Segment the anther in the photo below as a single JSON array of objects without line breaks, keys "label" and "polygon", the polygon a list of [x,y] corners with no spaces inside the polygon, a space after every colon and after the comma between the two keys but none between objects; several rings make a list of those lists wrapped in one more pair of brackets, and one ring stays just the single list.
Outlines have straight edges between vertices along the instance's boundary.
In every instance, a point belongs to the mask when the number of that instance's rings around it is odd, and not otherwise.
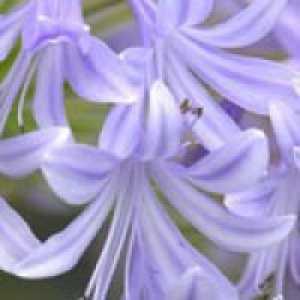
[{"label": "anther", "polygon": [[36,66],[36,61],[35,61],[29,71],[29,73],[24,83],[23,87],[19,101],[18,106],[17,116],[18,126],[21,132],[23,132],[25,131],[24,124],[24,117],[23,117],[25,102],[26,95],[30,86],[33,77],[35,72]]},{"label": "anther", "polygon": [[197,116],[197,118],[200,118],[203,114],[204,109],[201,107],[197,107],[199,108],[193,108],[191,111],[192,114]]},{"label": "anther", "polygon": [[191,108],[191,104],[189,100],[188,99],[184,99],[182,103],[180,105],[180,110],[182,114],[186,114]]},{"label": "anther", "polygon": [[188,99],[184,99],[182,103],[180,105],[180,110],[182,114],[184,114],[191,113],[191,114],[196,116],[198,119],[203,115],[203,111],[204,111],[203,107],[192,107],[191,103]]}]

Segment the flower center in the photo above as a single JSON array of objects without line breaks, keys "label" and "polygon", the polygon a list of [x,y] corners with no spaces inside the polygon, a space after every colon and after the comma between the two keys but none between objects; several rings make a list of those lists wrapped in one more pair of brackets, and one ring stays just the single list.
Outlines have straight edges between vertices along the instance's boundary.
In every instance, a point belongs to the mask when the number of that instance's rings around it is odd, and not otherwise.
[{"label": "flower center", "polygon": [[80,42],[81,38],[90,33],[90,27],[84,23],[81,18],[65,11],[62,13],[58,14],[51,11],[47,11],[40,9],[36,9],[33,17],[31,16],[28,20],[24,30],[23,31],[23,42],[26,49],[32,50],[49,44],[65,42]]}]

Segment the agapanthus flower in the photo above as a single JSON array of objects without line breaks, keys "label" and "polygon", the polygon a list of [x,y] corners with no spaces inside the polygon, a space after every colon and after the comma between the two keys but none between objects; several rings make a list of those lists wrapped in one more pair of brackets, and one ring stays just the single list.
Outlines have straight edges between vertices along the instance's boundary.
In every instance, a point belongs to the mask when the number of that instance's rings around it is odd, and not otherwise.
[{"label": "agapanthus flower", "polygon": [[[294,73],[280,64],[230,53],[228,50],[252,45],[271,31],[287,1],[257,0],[224,23],[210,27],[205,23],[213,9],[214,1],[130,0],[139,23],[145,48],[128,49],[118,57],[102,42],[91,36],[82,16],[80,0],[31,0],[12,13],[0,19],[1,58],[5,59],[19,35],[22,40],[21,50],[14,65],[1,86],[2,105],[0,115],[2,129],[13,102],[21,89],[18,117],[22,126],[22,111],[27,91],[36,73],[36,90],[34,102],[34,116],[39,125],[46,129],[0,142],[0,173],[12,177],[22,177],[40,169],[51,188],[64,201],[72,205],[86,205],[82,212],[64,229],[43,242],[36,237],[27,224],[4,200],[0,199],[0,269],[26,279],[39,279],[60,275],[72,269],[78,262],[109,216],[113,213],[106,241],[84,296],[89,299],[105,300],[122,252],[126,251],[126,269],[123,299],[128,300],[182,300],[191,299],[238,300],[239,292],[214,264],[195,250],[180,233],[164,208],[164,199],[192,225],[217,245],[234,252],[251,253],[249,263],[239,287],[243,297],[254,297],[275,272],[276,281],[275,296],[281,294],[286,265],[290,253],[292,275],[298,280],[297,258],[298,236],[296,229],[286,238],[293,228],[299,209],[295,198],[288,204],[283,201],[287,190],[296,182],[298,174],[298,136],[296,132],[294,109],[299,107],[297,96],[293,85]],[[68,82],[78,95],[93,101],[111,101],[124,103],[112,108],[104,124],[97,146],[76,144],[68,128],[59,126],[67,124],[63,102],[63,81]],[[211,98],[200,80],[240,106],[253,112],[270,115],[281,151],[281,161],[268,173],[269,153],[266,136],[258,129],[242,130]],[[199,146],[202,151],[195,161],[185,163],[190,146]],[[222,203],[215,200],[211,193],[222,196],[228,193],[227,203],[236,214],[231,214]],[[238,209],[247,204],[248,216],[242,216]]]},{"label": "agapanthus flower", "polygon": [[66,121],[63,100],[63,89],[64,81],[68,82],[76,93],[83,98],[94,101],[133,102],[135,96],[122,70],[122,64],[114,52],[110,49],[100,40],[90,35],[89,26],[84,21],[81,10],[81,0],[31,0],[6,15],[1,16],[0,23],[0,58],[4,61],[20,35],[22,43],[21,49],[10,71],[1,85],[0,130],[2,131],[14,101],[20,92],[18,115],[19,124],[23,127],[23,118],[22,113],[27,90],[36,74],[36,90],[33,102],[34,117],[40,126],[65,125]]},{"label": "agapanthus flower", "polygon": [[299,109],[298,97],[293,87],[295,74],[287,67],[278,63],[262,59],[231,53],[230,49],[242,48],[254,44],[272,30],[287,2],[286,0],[275,1],[271,0],[259,0],[253,1],[245,8],[225,22],[209,27],[205,22],[211,13],[214,6],[214,0],[204,1],[193,0],[185,1],[159,1],[145,0],[141,1],[131,0],[130,2],[139,24],[145,45],[156,49],[156,60],[157,70],[165,79],[172,91],[178,94],[187,89],[190,94],[192,90],[185,87],[191,85],[190,77],[196,76],[223,96],[248,110],[261,114],[268,114],[270,101],[284,100]]},{"label": "agapanthus flower", "polygon": [[[274,160],[269,173],[263,180],[252,187],[248,190],[227,196],[226,205],[236,214],[250,217],[279,216],[293,214],[299,216],[300,201],[299,196],[299,182],[300,178],[299,167],[299,150],[300,136],[298,130],[300,122],[299,113],[295,112],[284,103],[278,103],[271,106],[270,115],[279,151],[279,156]],[[288,295],[296,291],[295,295],[299,294],[300,275],[299,266],[299,225],[297,225],[290,234],[289,237],[279,244],[251,256],[243,277],[240,283],[240,289],[244,299],[253,299],[256,295],[263,294],[269,294],[274,296],[283,295]],[[287,299],[296,299],[295,296],[288,297]],[[293,279],[289,283],[287,278]]]},{"label": "agapanthus flower", "polygon": [[[47,153],[41,167],[47,181],[60,198],[73,205],[88,204],[81,214],[65,229],[51,237],[43,243],[36,238],[23,220],[4,203],[2,203],[2,212],[9,217],[1,218],[0,224],[7,232],[6,238],[1,241],[0,248],[7,258],[1,264],[2,269],[17,276],[33,279],[59,275],[73,268],[86,250],[110,212],[114,207],[114,214],[106,242],[85,295],[94,299],[106,299],[107,292],[127,237],[131,237],[132,242],[128,252],[129,263],[124,299],[140,299],[138,292],[143,293],[144,299],[156,299],[158,295],[167,300],[172,294],[181,299],[186,299],[185,294],[194,291],[194,300],[201,296],[212,296],[216,299],[237,299],[237,292],[225,277],[209,262],[184,241],[163,211],[158,201],[158,190],[192,224],[214,242],[232,251],[245,252],[257,251],[283,239],[293,226],[294,218],[289,216],[251,220],[233,216],[223,206],[202,191],[221,193],[242,190],[254,183],[265,173],[268,163],[268,149],[265,137],[261,132],[254,129],[239,133],[223,146],[211,152],[191,166],[187,167],[180,163],[184,145],[182,139],[190,124],[186,124],[175,99],[163,82],[154,80],[147,88],[143,98],[135,105],[120,105],[115,107],[109,115],[100,136],[99,147],[65,143]],[[132,281],[136,273],[141,271],[148,285],[138,286],[138,290],[132,289]],[[146,255],[144,263],[153,262],[150,266],[147,264],[136,267],[131,264],[140,261],[141,257],[135,258],[140,247],[147,247]],[[18,231],[13,227],[11,223],[18,224]],[[165,286],[161,285],[162,280],[167,280]],[[165,255],[159,260],[158,253]],[[248,176],[240,176],[246,172]]]}]

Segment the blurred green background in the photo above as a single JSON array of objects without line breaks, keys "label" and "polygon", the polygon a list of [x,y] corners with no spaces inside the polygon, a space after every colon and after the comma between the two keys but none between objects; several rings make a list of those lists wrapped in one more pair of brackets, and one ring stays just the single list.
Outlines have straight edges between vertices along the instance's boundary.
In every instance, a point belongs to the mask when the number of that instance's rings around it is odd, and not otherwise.
[{"label": "blurred green background", "polygon": [[[0,183],[1,194],[28,222],[32,227],[33,231],[43,240],[53,233],[61,229],[67,224],[79,213],[80,209],[68,206],[59,200],[50,190],[40,174],[36,173],[32,177],[16,181],[1,177]],[[0,300],[78,300],[82,295],[101,249],[102,242],[107,228],[108,223],[100,233],[98,238],[89,249],[80,263],[72,272],[63,276],[53,279],[32,282],[15,278],[0,272]],[[84,8],[87,22],[91,24],[93,33],[99,35],[105,39],[109,39],[114,34],[123,26],[127,26],[131,21],[131,16],[126,3],[122,1],[86,0]],[[77,98],[67,86],[66,89],[66,102],[68,115],[73,129],[78,141],[95,144],[105,115],[109,108],[104,105],[96,105],[84,102]],[[188,239],[198,248],[216,261],[220,261],[220,266],[233,278],[237,277],[237,265],[241,264],[241,259],[234,260],[230,254],[221,254],[214,248],[188,224],[170,209],[171,213]],[[5,134],[6,138],[20,133],[17,123],[16,106],[9,119]],[[108,300],[117,300],[122,289],[122,268],[121,264]],[[18,44],[7,60],[0,65],[0,78],[3,78],[17,55],[19,47]],[[25,112],[25,131],[30,131],[36,127],[30,113],[30,102],[27,100]],[[22,1],[12,0],[0,1],[0,12],[5,13],[15,4]],[[27,95],[29,100],[32,95],[32,90]]]}]

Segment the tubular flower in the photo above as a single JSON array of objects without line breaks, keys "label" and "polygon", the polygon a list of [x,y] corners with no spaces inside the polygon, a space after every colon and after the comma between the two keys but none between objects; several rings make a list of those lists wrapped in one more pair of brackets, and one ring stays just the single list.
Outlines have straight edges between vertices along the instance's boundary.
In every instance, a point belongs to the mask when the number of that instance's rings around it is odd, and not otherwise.
[{"label": "tubular flower", "polygon": [[[42,166],[42,171],[50,186],[62,199],[71,204],[88,204],[81,214],[65,229],[42,243],[31,233],[22,219],[3,204],[8,215],[16,219],[2,219],[1,224],[12,231],[11,222],[17,222],[23,225],[17,233],[18,239],[3,239],[0,249],[8,258],[1,266],[3,270],[21,277],[35,279],[58,275],[72,269],[77,263],[97,233],[110,211],[114,208],[114,214],[106,242],[85,295],[94,299],[106,299],[108,289],[127,237],[132,240],[128,253],[129,259],[125,299],[140,299],[132,293],[143,293],[145,299],[153,299],[157,296],[167,299],[173,295],[183,300],[191,292],[194,298],[207,295],[217,299],[238,299],[237,292],[224,276],[208,261],[189,246],[175,229],[159,203],[156,195],[158,189],[172,205],[177,210],[210,239],[219,245],[233,251],[244,252],[257,251],[282,240],[293,227],[294,218],[290,216],[251,220],[233,216],[220,204],[202,191],[221,193],[243,190],[258,180],[264,173],[268,164],[268,150],[265,137],[260,131],[252,130],[241,132],[225,145],[213,151],[196,163],[189,167],[183,166],[177,158],[181,156],[183,133],[186,129],[181,113],[173,96],[161,81],[153,81],[149,94],[135,105],[120,105],[115,107],[109,115],[101,134],[99,148],[69,143],[56,148],[45,157]],[[133,290],[131,284],[135,272],[140,272],[149,279],[149,286],[139,285],[137,290]],[[144,258],[133,259],[140,251],[140,247],[147,247],[147,251],[142,251]],[[134,266],[140,259],[153,261],[149,269],[148,263]],[[167,279],[167,284],[163,286],[159,285],[162,279]],[[158,253],[162,253],[166,259],[158,260]],[[11,247],[21,250],[17,253],[10,251]],[[248,177],[239,176],[247,171]]]},{"label": "tubular flower", "polygon": [[[21,178],[38,170],[56,196],[70,206],[83,206],[82,211],[67,226],[44,241],[40,240],[21,216],[0,197],[0,270],[24,279],[43,279],[64,274],[75,267],[107,220],[109,224],[107,236],[92,275],[82,299],[107,300],[110,287],[123,252],[125,260],[123,300],[252,300],[267,293],[276,299],[285,296],[293,300],[297,294],[295,287],[300,284],[298,219],[299,211],[298,184],[300,168],[299,95],[297,74],[286,64],[252,57],[236,51],[254,45],[272,32],[284,44],[289,44],[290,38],[282,41],[282,36],[295,22],[294,15],[299,7],[291,0],[254,0],[245,5],[234,5],[240,0],[228,0],[235,13],[225,21],[212,23],[210,18],[217,2],[212,0],[129,0],[142,37],[142,46],[126,49],[119,56],[100,40],[91,35],[82,13],[81,0],[30,0],[0,18],[0,60],[5,61],[20,39],[20,48],[16,58],[0,85],[0,135],[3,131],[14,102],[18,99],[17,114],[19,126],[23,126],[23,111],[30,88],[34,85],[33,116],[40,129],[16,137],[0,139],[0,174],[12,178]],[[106,117],[96,146],[76,143],[65,113],[64,83],[68,83],[77,95],[93,102],[115,102]],[[194,248],[183,236],[169,212],[174,211],[218,247],[236,253],[248,253],[248,261],[242,277],[236,286],[213,263]],[[272,134],[264,133],[261,124],[251,128],[244,125],[244,117],[263,119],[271,128]],[[286,276],[292,277],[294,286],[287,288]],[[290,54],[296,55],[295,46],[287,48]],[[218,103],[212,98],[211,92],[223,100]],[[298,39],[293,31],[292,40]]]},{"label": "tubular flower", "polygon": [[190,87],[192,81],[190,77],[196,76],[224,97],[246,109],[259,114],[268,114],[269,103],[283,99],[299,110],[299,99],[293,87],[295,75],[289,68],[279,63],[257,58],[230,53],[229,50],[246,47],[258,41],[270,32],[276,23],[279,15],[286,5],[287,0],[259,0],[253,1],[244,9],[228,20],[223,23],[209,27],[204,23],[213,10],[214,0],[204,1],[193,0],[185,1],[159,1],[145,0],[141,1],[129,0],[141,28],[145,46],[155,48],[157,69],[165,79],[169,86],[176,95],[187,89],[189,93],[193,93]]},{"label": "tubular flower", "polygon": [[66,120],[63,102],[63,85],[66,80],[78,95],[92,101],[106,101],[121,102],[126,101],[131,102],[135,100],[128,95],[135,95],[130,89],[129,83],[122,71],[122,65],[115,53],[111,50],[101,41],[90,35],[89,26],[85,24],[81,12],[81,0],[31,0],[7,15],[0,17],[0,59],[4,60],[12,49],[18,37],[21,36],[22,46],[15,63],[0,87],[1,102],[0,113],[0,127],[2,131],[14,101],[20,92],[18,115],[19,124],[23,127],[23,119],[22,112],[27,91],[34,77],[36,77],[36,90],[33,105],[34,116],[40,126],[66,125]]},{"label": "tubular flower", "polygon": [[[283,103],[279,103],[271,106],[270,113],[272,123],[278,147],[280,151],[280,160],[273,165],[268,175],[263,180],[244,192],[236,193],[227,196],[226,203],[230,210],[236,214],[250,217],[267,216],[281,216],[289,214],[293,214],[299,216],[300,203],[298,190],[299,172],[299,150],[300,136],[298,132],[298,127],[300,123],[299,115]],[[245,299],[253,299],[254,296],[260,294],[273,294],[274,297],[280,295],[287,295],[296,290],[299,283],[299,268],[298,264],[299,256],[298,250],[300,245],[299,240],[299,226],[298,224],[284,241],[277,245],[250,256],[246,270],[240,284],[240,289]],[[287,276],[293,279],[293,286],[288,285]]]}]

